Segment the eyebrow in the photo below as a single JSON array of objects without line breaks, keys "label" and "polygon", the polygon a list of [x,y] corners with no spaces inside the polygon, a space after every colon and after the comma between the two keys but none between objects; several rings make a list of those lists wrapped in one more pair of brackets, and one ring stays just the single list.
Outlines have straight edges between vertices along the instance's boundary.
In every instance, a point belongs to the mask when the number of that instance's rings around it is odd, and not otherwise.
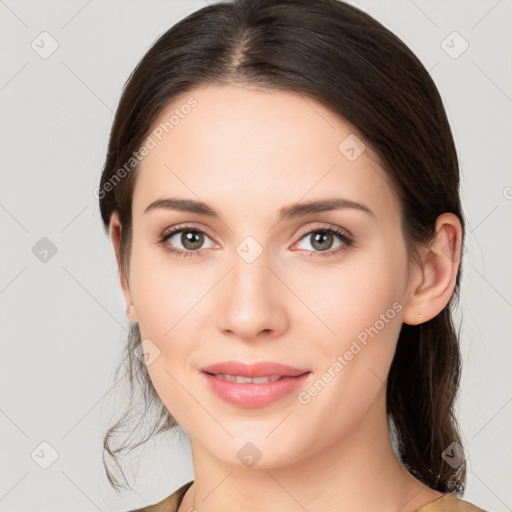
[{"label": "eyebrow", "polygon": [[[344,198],[329,198],[327,199],[297,203],[291,205],[280,209],[278,221],[286,219],[299,217],[314,213],[333,210],[349,209],[353,209],[361,211],[375,217],[374,212],[364,204]],[[191,199],[174,198],[164,198],[156,200],[147,206],[143,214],[156,209],[167,209],[193,213],[221,219],[220,214],[204,202]]]}]

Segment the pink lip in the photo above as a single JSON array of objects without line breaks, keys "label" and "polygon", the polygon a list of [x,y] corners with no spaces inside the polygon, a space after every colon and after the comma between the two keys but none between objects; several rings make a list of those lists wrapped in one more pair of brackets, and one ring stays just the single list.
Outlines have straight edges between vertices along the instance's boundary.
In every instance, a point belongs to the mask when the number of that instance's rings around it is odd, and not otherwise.
[{"label": "pink lip", "polygon": [[277,363],[264,361],[249,365],[235,361],[225,361],[201,368],[201,371],[212,374],[226,374],[250,377],[260,377],[274,375],[288,376],[295,377],[308,372],[309,370],[305,369],[301,369]]},{"label": "pink lip", "polygon": [[[303,370],[288,366],[269,362],[263,362],[250,365],[230,361],[205,367],[201,369],[211,390],[228,403],[241,407],[254,408],[263,407],[272,403],[291,393],[303,384],[306,379],[311,375],[311,371]],[[232,382],[216,377],[211,374],[223,374],[238,375],[248,377],[258,377],[274,375],[282,375],[280,379],[272,382],[264,383],[242,383]]]}]

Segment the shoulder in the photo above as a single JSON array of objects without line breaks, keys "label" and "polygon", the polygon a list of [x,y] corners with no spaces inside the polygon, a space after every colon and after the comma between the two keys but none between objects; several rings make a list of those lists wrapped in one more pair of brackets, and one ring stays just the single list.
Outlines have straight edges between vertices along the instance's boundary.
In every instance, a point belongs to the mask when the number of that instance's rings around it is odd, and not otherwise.
[{"label": "shoulder", "polygon": [[452,494],[446,494],[438,499],[417,510],[417,512],[488,512],[467,501],[461,499]]},{"label": "shoulder", "polygon": [[183,497],[187,490],[192,485],[194,481],[192,480],[182,486],[170,495],[161,501],[157,503],[150,505],[141,508],[128,511],[129,512],[176,512],[180,505]]}]

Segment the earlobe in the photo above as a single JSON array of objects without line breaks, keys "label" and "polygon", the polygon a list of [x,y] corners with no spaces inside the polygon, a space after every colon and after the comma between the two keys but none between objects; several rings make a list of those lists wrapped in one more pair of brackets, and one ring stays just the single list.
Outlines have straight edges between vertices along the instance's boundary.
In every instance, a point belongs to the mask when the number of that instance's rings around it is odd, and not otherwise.
[{"label": "earlobe", "polygon": [[436,225],[436,233],[435,238],[429,247],[421,247],[419,251],[420,259],[420,264],[416,266],[411,275],[409,291],[403,302],[404,306],[402,317],[404,323],[411,325],[417,325],[431,319],[441,312],[451,298],[455,285],[457,272],[460,264],[462,228],[458,217],[450,213],[444,213],[437,218]]}]

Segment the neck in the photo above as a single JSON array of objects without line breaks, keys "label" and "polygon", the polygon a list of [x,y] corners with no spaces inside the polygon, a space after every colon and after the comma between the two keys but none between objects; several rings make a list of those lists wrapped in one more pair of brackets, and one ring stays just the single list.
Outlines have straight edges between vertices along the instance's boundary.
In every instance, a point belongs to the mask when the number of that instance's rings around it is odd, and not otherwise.
[{"label": "neck", "polygon": [[365,418],[364,423],[353,427],[351,433],[340,438],[335,445],[331,445],[309,457],[300,459],[285,466],[261,468],[242,468],[230,465],[214,457],[193,439],[191,445],[195,480],[184,497],[180,510],[185,511],[194,509],[201,512],[211,512],[215,511],[232,512],[242,510],[249,512],[261,511],[272,512],[287,510],[300,512],[306,511],[367,512],[374,509],[380,512],[413,512],[443,495],[427,487],[412,476],[397,459],[391,443],[385,409],[385,398],[383,394]]}]

